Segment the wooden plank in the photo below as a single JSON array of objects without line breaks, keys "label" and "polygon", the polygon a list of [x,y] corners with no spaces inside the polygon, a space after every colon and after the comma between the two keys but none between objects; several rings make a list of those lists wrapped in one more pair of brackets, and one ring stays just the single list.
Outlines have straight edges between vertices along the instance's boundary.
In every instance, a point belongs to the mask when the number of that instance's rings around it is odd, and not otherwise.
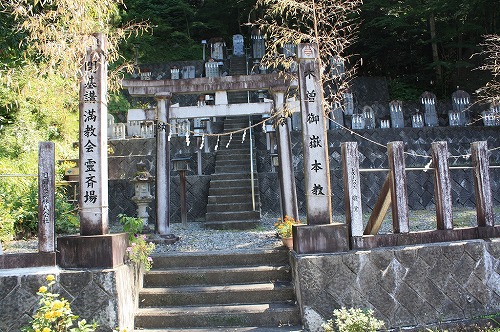
[{"label": "wooden plank", "polygon": [[344,197],[346,216],[346,220],[349,230],[349,236],[362,236],[363,230],[360,182],[358,148],[356,142],[346,142],[341,144],[343,173],[344,193]]},{"label": "wooden plank", "polygon": [[447,142],[440,141],[442,142],[433,142],[431,146],[432,148],[432,157],[434,168],[434,196],[436,207],[437,230],[446,230],[453,229],[453,221],[452,202],[451,185],[448,161],[448,153]]},{"label": "wooden plank", "polygon": [[362,235],[376,235],[379,230],[391,204],[391,192],[390,194],[391,177],[390,172],[386,178],[382,187],[381,192],[377,201],[373,209],[371,214],[367,225]]},{"label": "wooden plank", "polygon": [[405,165],[404,152],[404,145],[402,141],[389,142],[387,146],[390,172],[390,186],[392,205],[393,233],[409,233],[408,202]]},{"label": "wooden plank", "polygon": [[481,227],[488,226],[494,226],[494,220],[493,205],[489,169],[489,154],[486,141],[480,141],[471,143],[471,149],[473,168],[473,175],[474,183],[477,218],[477,225]]}]

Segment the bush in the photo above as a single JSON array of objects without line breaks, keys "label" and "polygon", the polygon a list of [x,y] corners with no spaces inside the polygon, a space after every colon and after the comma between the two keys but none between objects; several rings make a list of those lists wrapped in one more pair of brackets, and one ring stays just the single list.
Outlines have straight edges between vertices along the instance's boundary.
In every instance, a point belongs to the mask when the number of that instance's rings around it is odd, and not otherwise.
[{"label": "bush", "polygon": [[373,310],[364,310],[357,308],[351,308],[347,309],[343,307],[340,309],[336,309],[332,312],[335,319],[331,319],[321,326],[325,332],[331,332],[335,331],[342,332],[374,332],[384,327],[384,322],[373,317]]},{"label": "bush", "polygon": [[78,316],[73,314],[69,302],[63,298],[59,299],[59,294],[52,293],[52,287],[55,283],[55,275],[49,275],[45,278],[48,282],[47,286],[41,286],[36,294],[40,296],[40,306],[35,313],[29,325],[22,328],[22,331],[27,332],[92,332],[96,330],[97,324],[87,324],[85,320],[78,321],[76,326],[74,326],[74,321],[78,320]]}]

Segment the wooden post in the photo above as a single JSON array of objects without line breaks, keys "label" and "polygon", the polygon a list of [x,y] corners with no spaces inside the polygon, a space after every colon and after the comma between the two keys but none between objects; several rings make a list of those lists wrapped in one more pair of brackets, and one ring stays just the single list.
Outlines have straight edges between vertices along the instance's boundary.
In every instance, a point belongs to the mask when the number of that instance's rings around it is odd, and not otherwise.
[{"label": "wooden post", "polygon": [[362,235],[376,235],[380,229],[384,218],[386,215],[388,210],[391,205],[391,174],[390,171],[385,180],[383,185],[378,199],[373,209],[366,227]]},{"label": "wooden post", "polygon": [[393,232],[396,233],[409,233],[408,205],[408,201],[406,181],[405,161],[404,156],[404,147],[403,142],[399,141],[388,143],[387,147],[388,151],[388,157],[390,173],[390,183],[392,206]]},{"label": "wooden post", "polygon": [[346,142],[341,144],[343,173],[345,210],[346,216],[346,222],[348,226],[349,236],[363,236],[362,206],[361,205],[361,191],[360,186],[359,163],[358,148],[356,142]]},{"label": "wooden post", "polygon": [[41,252],[55,252],[55,146],[53,142],[39,142],[38,185],[38,250]]},{"label": "wooden post", "polygon": [[477,224],[479,227],[490,226],[494,226],[494,220],[493,205],[489,169],[489,154],[486,141],[480,141],[471,143],[471,149],[473,168],[473,172],[475,195],[477,218]]},{"label": "wooden post", "polygon": [[437,230],[449,230],[453,229],[452,197],[451,194],[451,185],[448,161],[448,153],[447,142],[441,141],[443,142],[432,142],[432,160],[434,167],[434,196],[436,207]]}]

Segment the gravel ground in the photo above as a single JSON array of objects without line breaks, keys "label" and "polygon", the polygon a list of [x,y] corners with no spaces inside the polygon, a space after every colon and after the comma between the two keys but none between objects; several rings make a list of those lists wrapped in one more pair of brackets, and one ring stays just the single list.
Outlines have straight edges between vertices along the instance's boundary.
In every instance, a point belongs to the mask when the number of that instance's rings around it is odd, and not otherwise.
[{"label": "gravel ground", "polygon": [[[175,243],[170,245],[160,244],[157,245],[154,253],[177,252],[187,252],[206,251],[227,250],[270,249],[282,246],[281,242],[276,236],[273,225],[277,217],[265,217],[261,219],[261,224],[257,229],[243,231],[235,230],[212,230],[204,229],[202,222],[190,222],[185,228],[179,223],[173,223],[171,226],[172,233],[181,239]],[[410,211],[410,231],[419,231],[435,229],[436,222],[435,211],[431,210],[425,210],[421,211]],[[37,238],[28,240],[13,241],[6,243],[2,243],[3,253],[37,252]],[[454,212],[454,225],[456,228],[474,226],[476,218],[475,210],[471,209],[456,209]],[[391,218],[391,212],[389,211],[384,221],[379,234],[390,233],[392,229]],[[334,221],[339,221],[344,222],[345,217],[340,215],[332,217]],[[121,231],[121,226],[114,225],[110,231],[117,232]],[[500,216],[500,209],[495,209],[497,221]],[[369,217],[369,213],[363,216],[365,224]]]}]

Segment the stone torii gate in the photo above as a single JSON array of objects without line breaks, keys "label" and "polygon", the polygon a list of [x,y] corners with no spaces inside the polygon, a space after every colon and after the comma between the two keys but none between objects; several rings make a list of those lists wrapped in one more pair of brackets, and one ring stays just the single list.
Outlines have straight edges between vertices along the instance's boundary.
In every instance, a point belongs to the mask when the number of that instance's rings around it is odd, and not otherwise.
[{"label": "stone torii gate", "polygon": [[[122,86],[128,90],[131,96],[138,97],[154,97],[158,100],[157,131],[156,197],[157,232],[166,239],[174,237],[170,230],[169,202],[170,188],[170,149],[167,137],[167,128],[171,119],[182,118],[182,119],[197,118],[254,115],[268,115],[283,108],[286,102],[285,97],[286,92],[292,84],[277,74],[268,74],[264,75],[243,75],[219,77],[151,81],[141,80],[122,80]],[[277,126],[278,140],[278,155],[280,163],[280,169],[281,197],[283,209],[283,213],[298,219],[298,209],[295,182],[292,159],[288,121],[282,121],[281,125]],[[258,90],[268,90],[273,96],[274,102],[266,100],[260,103],[228,104],[227,97],[227,92],[236,91],[255,91]],[[171,103],[172,94],[211,94],[215,94],[215,105],[193,106],[180,107]]]}]

